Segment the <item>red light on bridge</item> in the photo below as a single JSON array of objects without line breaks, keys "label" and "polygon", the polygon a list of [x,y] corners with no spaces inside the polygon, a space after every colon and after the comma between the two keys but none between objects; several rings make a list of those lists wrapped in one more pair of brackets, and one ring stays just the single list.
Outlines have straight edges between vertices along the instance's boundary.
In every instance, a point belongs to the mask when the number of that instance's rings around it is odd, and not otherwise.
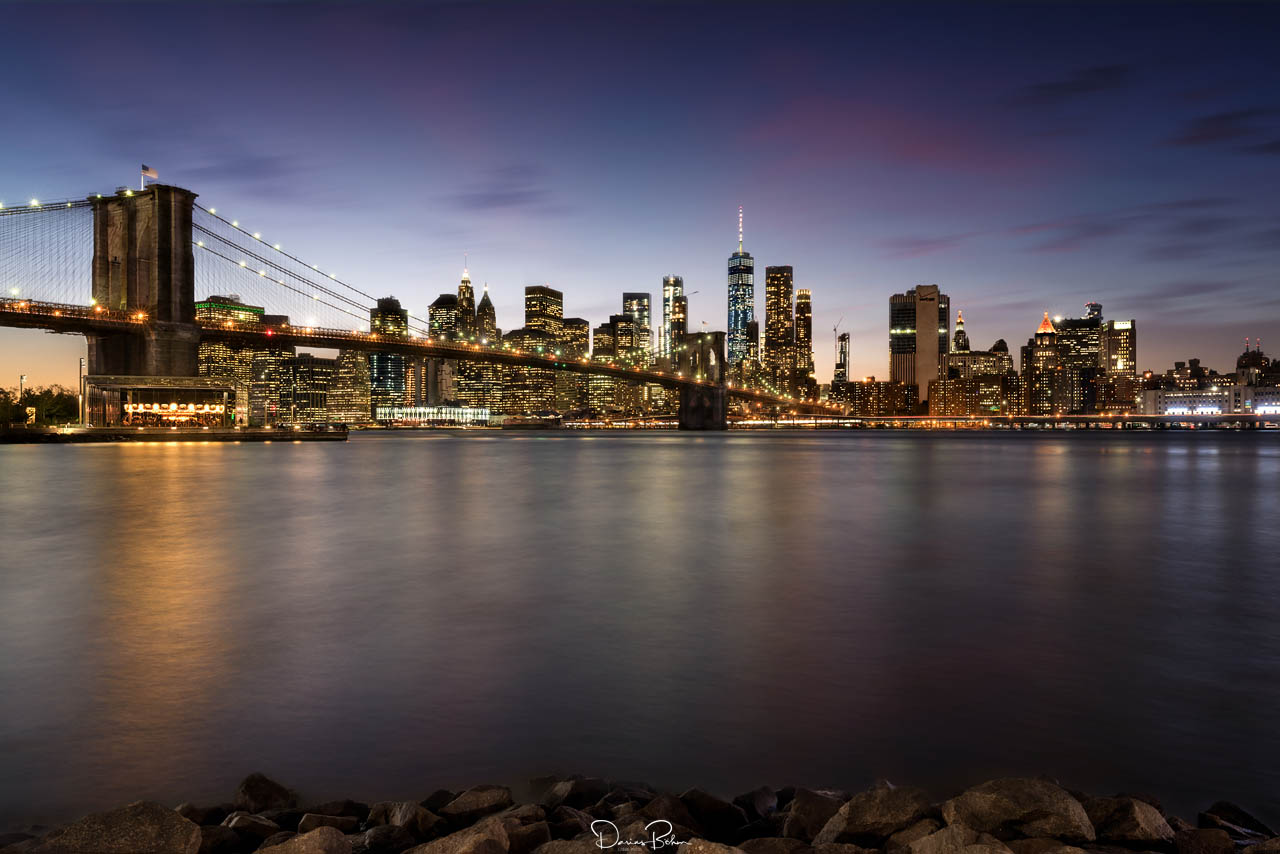
[{"label": "red light on bridge", "polygon": [[272,336],[274,333],[272,329],[268,328],[265,332],[266,337],[267,336]]}]

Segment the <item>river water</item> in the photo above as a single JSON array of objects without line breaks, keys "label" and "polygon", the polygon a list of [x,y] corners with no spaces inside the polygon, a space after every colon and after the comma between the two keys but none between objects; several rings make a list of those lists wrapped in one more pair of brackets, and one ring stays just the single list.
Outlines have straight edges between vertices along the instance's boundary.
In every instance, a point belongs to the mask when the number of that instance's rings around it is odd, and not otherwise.
[{"label": "river water", "polygon": [[493,433],[358,434],[348,444],[0,446],[0,825],[66,817],[148,796],[169,803],[226,801],[240,777],[257,769],[301,790],[305,798],[420,798],[437,788],[573,771],[732,794],[765,783],[862,787],[877,777],[929,786],[937,795],[1000,773],[1049,774],[1091,792],[1152,791],[1186,816],[1220,796],[1280,820],[1280,434],[976,434],[861,432],[686,434]]}]

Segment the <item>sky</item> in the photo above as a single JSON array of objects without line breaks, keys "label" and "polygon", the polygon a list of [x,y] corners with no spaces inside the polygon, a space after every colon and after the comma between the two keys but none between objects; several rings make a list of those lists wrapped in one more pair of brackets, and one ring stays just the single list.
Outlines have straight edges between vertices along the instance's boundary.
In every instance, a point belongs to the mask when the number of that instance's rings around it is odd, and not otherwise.
[{"label": "sky", "polygon": [[[796,286],[812,289],[817,378],[831,379],[835,327],[852,334],[852,376],[888,376],[888,297],[920,283],[938,283],[962,312],[975,349],[1004,337],[1013,351],[1033,333],[1043,313],[1078,316],[1087,301],[1101,302],[1105,317],[1138,320],[1139,365],[1160,372],[1188,356],[1228,371],[1247,337],[1280,341],[1280,22],[1276,4],[762,3],[384,3],[92,4],[2,3],[7,78],[0,90],[0,202],[82,197],[137,181],[140,162],[219,210],[373,294],[392,294],[419,311],[459,281],[465,252],[476,287],[487,281],[503,329],[521,326],[523,286],[545,282],[565,292],[565,313],[599,323],[621,310],[622,291],[650,291],[658,303],[664,274],[681,274],[690,297],[690,327],[726,328],[726,258],[736,248],[737,206],[745,210],[745,248],[755,256],[757,316],[763,321],[764,266],[792,264]],[[83,339],[0,328],[0,385],[74,383]]]}]

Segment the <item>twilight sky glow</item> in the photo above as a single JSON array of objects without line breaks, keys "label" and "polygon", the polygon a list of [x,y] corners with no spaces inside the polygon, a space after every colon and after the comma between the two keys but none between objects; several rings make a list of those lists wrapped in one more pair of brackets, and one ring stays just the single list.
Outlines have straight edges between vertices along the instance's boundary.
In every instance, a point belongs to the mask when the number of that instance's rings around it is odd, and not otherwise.
[{"label": "twilight sky glow", "polygon": [[[503,329],[522,325],[522,286],[547,281],[566,293],[566,312],[598,323],[619,310],[622,290],[659,292],[663,274],[682,273],[690,299],[690,326],[726,327],[726,257],[736,246],[736,206],[746,208],[746,247],[757,259],[757,316],[763,316],[763,266],[792,263],[798,287],[812,288],[818,378],[830,380],[835,322],[853,335],[853,375],[887,376],[888,296],[920,282],[938,282],[963,312],[975,348],[1003,336],[1014,350],[1032,334],[1043,312],[1077,315],[1087,300],[1103,302],[1105,316],[1138,319],[1140,367],[1161,370],[1190,355],[1227,370],[1248,335],[1280,350],[1280,64],[1275,47],[1280,5],[789,4],[653,3],[464,4],[0,5],[6,55],[0,202],[79,197],[136,181],[141,161],[224,212],[373,293],[393,293],[421,314],[438,293],[455,288],[466,251],[476,285],[488,281]],[[0,328],[0,384],[74,382],[83,339]]]}]

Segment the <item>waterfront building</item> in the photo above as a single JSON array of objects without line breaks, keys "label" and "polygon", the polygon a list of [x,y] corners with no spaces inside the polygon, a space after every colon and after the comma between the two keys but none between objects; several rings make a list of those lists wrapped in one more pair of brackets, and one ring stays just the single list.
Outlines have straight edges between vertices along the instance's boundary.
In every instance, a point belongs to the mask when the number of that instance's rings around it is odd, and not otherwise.
[{"label": "waterfront building", "polygon": [[[371,389],[371,407],[401,405],[405,398],[407,387],[405,356],[396,353],[374,352],[368,355]],[[375,308],[370,310],[370,332],[382,337],[393,338],[408,338],[408,313],[395,297],[386,297],[378,300]]]},{"label": "waterfront building", "polygon": [[928,415],[942,417],[988,417],[1020,414],[1021,408],[1019,401],[1020,385],[1017,375],[1007,374],[982,373],[966,377],[952,377],[931,381],[928,403]]},{"label": "waterfront building", "polygon": [[[502,412],[504,370],[502,366],[491,362],[469,361],[459,361],[456,388],[456,397],[462,403],[473,408],[485,408],[495,412]],[[496,324],[496,313],[486,285],[476,310],[473,336],[481,347],[500,346],[501,333]]]},{"label": "waterfront building", "polygon": [[630,316],[634,319],[636,334],[636,345],[644,355],[642,364],[646,366],[651,364],[652,354],[651,303],[651,294],[641,292],[624,292],[622,313]]},{"label": "waterfront building", "polygon": [[1070,399],[1070,394],[1064,379],[1061,352],[1058,345],[1056,328],[1046,311],[1042,321],[1033,337],[1022,350],[1022,374],[1024,383],[1025,405],[1026,414],[1036,416],[1060,414],[1066,412]]},{"label": "waterfront building", "polygon": [[796,363],[793,294],[793,268],[787,265],[765,267],[765,330],[762,362],[766,376],[779,393],[786,394],[792,390]]},{"label": "waterfront building", "polygon": [[1128,377],[1133,378],[1137,376],[1137,362],[1136,319],[1122,320],[1102,321],[1100,333],[1100,366],[1108,378]]},{"label": "waterfront building", "polygon": [[1074,318],[1057,317],[1054,321],[1065,398],[1064,405],[1067,412],[1078,414],[1097,412],[1098,383],[1103,361],[1102,352],[1102,305],[1095,302],[1089,302],[1084,317]]},{"label": "waterfront building", "polygon": [[[239,392],[234,402],[234,423],[249,424],[249,390],[252,384],[252,366],[254,357],[260,352],[249,345],[215,340],[201,340],[197,352],[197,376],[226,379],[232,382]],[[261,328],[264,313],[263,307],[244,304],[237,295],[216,295],[195,303],[195,318],[197,322],[245,328]]]},{"label": "waterfront building", "polygon": [[795,310],[795,342],[797,386],[803,389],[813,384],[814,358],[813,347],[811,291],[803,288],[796,291]]},{"label": "waterfront building", "polygon": [[837,349],[833,377],[833,382],[844,383],[849,381],[850,357],[850,333],[844,332],[837,335]]},{"label": "waterfront building", "polygon": [[[588,383],[585,375],[564,371],[557,371],[555,375],[555,391],[556,409],[562,413],[582,409],[588,405],[587,394]],[[591,326],[585,318],[565,318],[563,322],[563,331],[558,349],[565,361],[577,361],[585,357],[589,358],[591,349]]]},{"label": "waterfront building", "polygon": [[684,336],[688,333],[688,299],[685,295],[681,294],[673,298],[670,326],[672,345],[671,359],[675,361],[676,342],[682,341]]},{"label": "waterfront building", "polygon": [[917,388],[913,385],[894,380],[886,381],[877,381],[873,375],[858,382],[849,383],[848,391],[850,414],[862,417],[885,417],[914,414],[918,404]]},{"label": "waterfront building", "polygon": [[340,351],[336,359],[332,379],[327,394],[327,420],[333,423],[361,424],[370,422],[371,412],[371,391],[369,361],[361,351]]},{"label": "waterfront building", "polygon": [[676,339],[673,334],[672,326],[676,307],[676,301],[684,297],[684,282],[681,276],[672,274],[663,277],[662,284],[662,325],[659,331],[658,342],[658,356],[673,361],[674,350],[673,343]]},{"label": "waterfront building", "polygon": [[284,360],[285,371],[279,409],[281,423],[301,425],[327,422],[329,418],[328,409],[328,392],[335,376],[336,360],[303,353]]},{"label": "waterfront building", "polygon": [[[504,414],[529,414],[552,411],[555,407],[555,371],[546,367],[503,366],[504,383],[502,399],[502,410]],[[505,333],[502,345],[504,349],[529,353],[553,352],[559,343],[556,337],[543,330],[525,327]],[[555,327],[560,328],[559,317]]]},{"label": "waterfront building", "polygon": [[544,333],[553,341],[559,339],[562,331],[563,313],[563,293],[546,285],[535,285],[525,287],[525,326],[527,330]]},{"label": "waterfront building", "polygon": [[280,401],[286,378],[286,362],[294,356],[294,348],[274,348],[254,352],[251,370],[252,375],[249,393],[249,423],[253,426],[269,426],[280,422],[281,418]]},{"label": "waterfront building", "polygon": [[728,258],[728,292],[727,359],[731,368],[744,359],[752,358],[752,339],[750,328],[755,321],[754,308],[754,258],[743,248],[742,207],[739,207],[738,236],[738,249]]},{"label": "waterfront building", "polygon": [[421,406],[417,407],[382,407],[377,410],[377,421],[393,426],[487,426],[490,419],[490,411],[486,408],[447,406]]},{"label": "waterfront building", "polygon": [[949,350],[950,312],[950,298],[940,291],[939,285],[918,285],[904,293],[891,296],[889,305],[890,345],[890,380],[916,386],[922,402],[927,400],[929,382],[939,378],[943,357]]}]

